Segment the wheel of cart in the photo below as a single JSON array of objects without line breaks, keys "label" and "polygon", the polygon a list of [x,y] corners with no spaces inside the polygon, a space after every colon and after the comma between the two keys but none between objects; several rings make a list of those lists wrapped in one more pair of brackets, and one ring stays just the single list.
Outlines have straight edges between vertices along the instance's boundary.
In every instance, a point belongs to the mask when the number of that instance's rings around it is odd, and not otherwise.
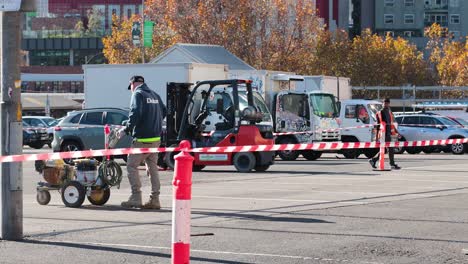
[{"label": "wheel of cart", "polygon": [[107,187],[91,187],[87,195],[88,200],[91,204],[101,206],[105,204],[109,200],[111,192],[110,193],[110,188],[106,186]]},{"label": "wheel of cart", "polygon": [[37,192],[36,197],[37,202],[41,205],[46,205],[50,202],[51,198],[51,195],[49,191],[47,190],[39,190],[38,188]]},{"label": "wheel of cart", "polygon": [[61,192],[62,201],[66,207],[78,208],[79,207],[83,204],[86,194],[86,190],[85,188],[80,182],[76,181],[70,181],[62,187]]}]

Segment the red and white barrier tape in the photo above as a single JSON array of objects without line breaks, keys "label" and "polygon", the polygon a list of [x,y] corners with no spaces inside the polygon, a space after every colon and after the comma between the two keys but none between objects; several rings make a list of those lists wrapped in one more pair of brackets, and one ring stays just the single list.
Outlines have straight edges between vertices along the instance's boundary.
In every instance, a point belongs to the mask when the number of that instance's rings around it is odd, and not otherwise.
[{"label": "red and white barrier tape", "polygon": [[[214,147],[196,148],[188,150],[189,152],[204,153],[254,152],[261,151],[268,151],[313,150],[319,151],[328,150],[371,148],[380,148],[380,142],[318,142],[320,143],[300,144],[263,145],[227,147]],[[44,153],[38,154],[26,154],[20,155],[0,156],[0,163],[5,162],[17,162],[56,159],[64,159],[116,155],[137,154],[180,151],[180,148],[124,148],[120,149],[115,149],[89,150],[69,152]],[[448,145],[460,143],[468,143],[468,138],[462,138],[458,139],[436,140],[397,142],[389,142],[385,143],[385,147],[417,147],[441,145]]]},{"label": "red and white barrier tape", "polygon": [[325,132],[333,132],[343,130],[359,129],[361,128],[374,127],[374,125],[364,125],[360,126],[350,127],[331,129],[327,129],[312,131],[304,131],[286,132],[281,132],[273,133],[274,136],[290,135],[305,134],[311,134]]}]

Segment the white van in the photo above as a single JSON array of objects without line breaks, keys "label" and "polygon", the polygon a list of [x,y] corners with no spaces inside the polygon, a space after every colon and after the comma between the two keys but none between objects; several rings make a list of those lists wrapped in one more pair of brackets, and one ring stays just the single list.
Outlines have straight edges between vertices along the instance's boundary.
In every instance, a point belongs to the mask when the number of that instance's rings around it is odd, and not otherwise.
[{"label": "white van", "polygon": [[[349,100],[344,100],[340,102],[340,125],[342,142],[370,142],[375,140],[375,135],[376,131],[374,127],[376,124],[376,113],[381,110],[383,106],[381,101],[361,99],[351,99]],[[379,149],[374,149],[362,149],[342,150],[341,153],[347,158],[357,158],[360,154],[364,154],[366,157],[370,158],[376,155]]]}]

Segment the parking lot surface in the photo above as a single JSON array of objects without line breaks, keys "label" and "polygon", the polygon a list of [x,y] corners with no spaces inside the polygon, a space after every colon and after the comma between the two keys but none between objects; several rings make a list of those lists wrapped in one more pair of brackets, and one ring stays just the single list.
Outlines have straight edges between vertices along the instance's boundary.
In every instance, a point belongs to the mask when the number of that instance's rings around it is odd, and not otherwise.
[{"label": "parking lot surface", "polygon": [[[264,173],[237,173],[233,167],[209,167],[193,174],[191,238],[191,263],[468,263],[468,256],[463,253],[468,247],[468,156],[447,154],[396,155],[396,160],[403,170],[386,172],[373,171],[366,159],[337,159],[335,154],[327,154],[317,161],[300,160],[292,162],[279,161]],[[0,241],[0,263],[169,263],[171,255],[171,239],[172,171],[160,172],[162,184],[162,210],[127,210],[120,207],[120,202],[128,198],[130,191],[124,166],[124,179],[120,189],[112,188],[110,201],[104,206],[93,206],[86,201],[82,208],[68,208],[64,206],[58,192],[53,192],[50,204],[42,207],[35,200],[37,182],[42,179],[29,161],[23,167],[24,201],[24,242]],[[145,196],[149,195],[149,183],[141,166]],[[38,152],[25,147],[25,153]],[[47,152],[51,150],[46,148],[38,151]]]}]

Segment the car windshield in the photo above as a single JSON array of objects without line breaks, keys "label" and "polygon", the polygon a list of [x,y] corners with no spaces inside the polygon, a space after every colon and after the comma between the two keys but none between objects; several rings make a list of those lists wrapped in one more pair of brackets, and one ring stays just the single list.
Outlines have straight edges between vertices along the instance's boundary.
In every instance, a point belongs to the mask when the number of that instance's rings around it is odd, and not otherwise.
[{"label": "car windshield", "polygon": [[48,127],[54,126],[59,122],[55,119],[51,118],[45,118],[42,120],[44,120]]},{"label": "car windshield", "polygon": [[468,126],[468,121],[464,120],[466,119],[459,118],[455,118],[456,120],[457,121],[464,126]]},{"label": "car windshield", "polygon": [[438,120],[442,122],[444,125],[453,126],[460,126],[459,124],[452,120],[446,117],[439,117]]},{"label": "car windshield", "polygon": [[336,103],[335,98],[333,95],[329,94],[313,93],[314,94],[310,94],[310,105],[313,110],[314,115],[321,117],[327,117],[329,118],[338,116],[338,111]]},{"label": "car windshield", "polygon": [[[263,114],[263,118],[262,120],[266,122],[270,122],[271,120],[271,116],[269,111],[263,99],[259,93],[255,91],[253,92],[254,102],[255,104]],[[241,111],[247,107],[248,106],[247,91],[239,91],[239,110]]]},{"label": "car windshield", "polygon": [[370,110],[371,114],[372,117],[374,121],[377,120],[376,117],[377,113],[383,108],[382,105],[383,104],[368,104],[368,109]]}]

